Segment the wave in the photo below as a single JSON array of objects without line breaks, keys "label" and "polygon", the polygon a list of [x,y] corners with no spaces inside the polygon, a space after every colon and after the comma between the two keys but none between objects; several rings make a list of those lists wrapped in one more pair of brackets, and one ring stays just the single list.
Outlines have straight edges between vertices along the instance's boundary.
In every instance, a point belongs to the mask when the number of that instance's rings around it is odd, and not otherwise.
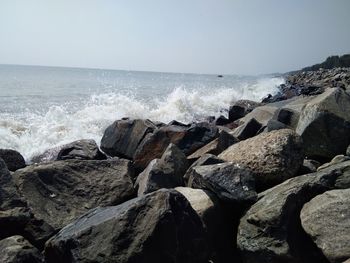
[{"label": "wave", "polygon": [[226,88],[215,90],[204,89],[194,90],[187,90],[180,87],[175,89],[165,97],[146,100],[131,94],[120,94],[112,92],[91,95],[88,101],[82,103],[78,110],[73,110],[70,104],[49,107],[48,111],[44,113],[34,112],[25,112],[13,114],[0,114],[0,148],[8,148],[17,150],[24,156],[27,161],[48,149],[80,139],[93,139],[99,142],[105,128],[114,121],[123,117],[138,118],[147,118],[154,121],[160,121],[165,123],[176,120],[187,123],[209,116],[227,115],[226,111],[231,103],[239,99],[248,99],[258,101],[269,93],[273,94],[277,92],[277,88],[284,80],[280,78],[265,78],[259,80],[254,84],[243,84],[238,88]]}]

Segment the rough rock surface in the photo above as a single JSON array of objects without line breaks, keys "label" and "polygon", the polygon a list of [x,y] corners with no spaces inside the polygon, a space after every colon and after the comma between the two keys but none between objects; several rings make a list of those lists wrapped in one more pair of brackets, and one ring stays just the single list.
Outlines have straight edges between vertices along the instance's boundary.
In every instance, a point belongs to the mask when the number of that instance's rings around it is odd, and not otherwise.
[{"label": "rough rock surface", "polygon": [[26,240],[21,236],[12,236],[2,240],[0,240],[0,262],[3,263],[42,263],[42,256],[38,250],[34,247]]},{"label": "rough rock surface", "polygon": [[256,119],[252,118],[249,120],[248,120],[243,124],[239,126],[234,130],[233,135],[235,137],[239,139],[240,140],[244,140],[252,137],[256,135],[261,128],[262,126]]},{"label": "rough rock surface", "polygon": [[121,120],[117,120],[106,129],[103,136],[101,140],[101,149],[107,154],[111,156],[116,156],[129,159],[133,158],[136,150],[139,145],[143,139],[148,133],[152,133],[156,128],[156,127],[151,121],[147,120],[137,119],[133,120],[127,119],[123,119]]},{"label": "rough rock surface", "polygon": [[315,197],[302,208],[300,217],[303,228],[309,234],[320,249],[330,262],[335,263],[341,263],[350,257],[350,189],[345,189],[341,190],[335,190],[329,191]]},{"label": "rough rock surface", "polygon": [[220,200],[235,203],[248,203],[256,201],[257,195],[255,189],[254,175],[250,170],[241,165],[230,163],[222,163],[213,165],[197,166],[193,167],[189,178],[188,185],[189,187],[210,190],[218,196]]},{"label": "rough rock surface", "polygon": [[332,188],[339,186],[339,180],[342,176],[349,177],[350,161],[346,163],[342,163],[316,173],[295,177],[288,180],[277,186],[259,194],[259,199],[246,213],[241,219],[238,231],[237,242],[244,262],[255,263],[276,262],[291,262],[295,263],[312,262],[328,262],[323,255],[302,228],[300,221],[299,215],[303,205],[314,197]]},{"label": "rough rock surface", "polygon": [[29,166],[23,169],[16,171],[13,175],[14,180],[20,194],[26,199],[28,206],[33,212],[38,219],[43,219],[56,229],[59,229],[90,209],[97,206],[114,205],[118,204],[133,197],[134,192],[132,180],[133,170],[129,161],[115,158],[107,160],[68,160]]},{"label": "rough rock surface", "polygon": [[172,143],[178,146],[179,149],[185,153],[185,155],[189,155],[198,149],[216,138],[218,133],[218,129],[216,126],[206,123],[196,123],[189,127],[185,126],[174,126],[174,125],[162,127],[146,137],[140,145],[137,150],[134,157],[135,166],[138,170],[142,171],[153,159],[160,158],[169,144]]},{"label": "rough rock surface", "polygon": [[229,119],[230,121],[234,121],[243,117],[249,113],[254,109],[259,106],[261,106],[261,104],[253,101],[247,100],[237,100],[229,109]]},{"label": "rough rock surface", "polygon": [[350,143],[350,95],[341,89],[337,88],[335,89],[328,89],[322,94],[316,97],[306,104],[301,113],[296,131],[303,138],[305,151],[305,155],[309,158],[319,160],[328,160],[339,154],[345,154],[346,148]]},{"label": "rough rock surface", "polygon": [[164,189],[136,198],[117,206],[93,209],[77,220],[64,228],[46,243],[45,258],[47,263],[69,262],[78,262],[82,263],[89,262],[117,262],[121,263],[132,262],[168,262],[199,263],[206,262],[208,250],[206,245],[204,228],[199,217],[184,196],[174,190],[168,190]]},{"label": "rough rock surface", "polygon": [[291,177],[295,176],[303,162],[302,140],[300,138],[296,133],[289,129],[283,129],[261,134],[254,137],[235,144],[231,146],[219,155],[218,157],[226,161],[232,162],[243,165],[255,172],[257,188],[262,189],[267,188],[282,182]]},{"label": "rough rock surface", "polygon": [[82,140],[75,141],[69,144],[67,144],[61,147],[60,151],[58,153],[57,160],[75,159],[86,160],[101,160],[106,159],[106,157],[99,149],[95,141],[91,140],[84,139]]},{"label": "rough rock surface", "polygon": [[18,152],[14,150],[8,149],[0,149],[0,158],[5,162],[7,166],[10,171],[15,171],[19,169],[23,168],[26,166],[25,161],[22,155]]},{"label": "rough rock surface", "polygon": [[162,188],[174,188],[178,186],[182,186],[184,184],[183,180],[183,176],[188,168],[188,163],[185,155],[179,150],[177,146],[171,143],[167,148],[160,159],[156,159],[151,162],[147,167],[138,177],[136,181],[136,185],[138,186],[138,196],[152,192]]}]

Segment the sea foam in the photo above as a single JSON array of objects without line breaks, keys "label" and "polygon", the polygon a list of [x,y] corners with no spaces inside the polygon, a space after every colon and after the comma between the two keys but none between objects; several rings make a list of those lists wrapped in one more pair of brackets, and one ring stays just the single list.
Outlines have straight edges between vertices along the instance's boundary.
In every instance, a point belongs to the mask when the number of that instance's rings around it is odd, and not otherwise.
[{"label": "sea foam", "polygon": [[77,110],[73,110],[69,102],[65,104],[50,106],[46,113],[27,111],[14,114],[0,113],[0,148],[8,148],[17,150],[29,161],[34,156],[43,152],[48,149],[80,139],[94,139],[99,144],[105,128],[114,121],[123,117],[138,118],[145,118],[166,123],[175,120],[186,123],[198,120],[207,116],[217,116],[222,115],[227,116],[227,110],[231,103],[240,99],[248,99],[258,101],[267,94],[273,94],[277,92],[277,86],[283,82],[283,78],[261,78],[254,84],[243,84],[239,87],[218,89],[212,90],[207,88],[203,89],[190,90],[180,87],[174,89],[166,97],[156,97],[146,100],[131,94],[122,94],[115,92],[110,92],[91,95],[89,99],[81,103]]}]

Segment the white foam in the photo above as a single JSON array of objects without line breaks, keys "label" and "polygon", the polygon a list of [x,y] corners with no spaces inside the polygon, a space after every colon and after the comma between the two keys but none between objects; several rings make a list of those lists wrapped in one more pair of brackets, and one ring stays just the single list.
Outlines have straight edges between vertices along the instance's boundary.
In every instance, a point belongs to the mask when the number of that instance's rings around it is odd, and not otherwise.
[{"label": "white foam", "polygon": [[30,112],[20,113],[16,115],[0,114],[0,148],[8,148],[18,150],[28,161],[32,157],[54,147],[80,139],[94,139],[98,144],[105,128],[114,121],[123,117],[138,118],[147,118],[156,121],[168,122],[172,120],[176,120],[187,123],[205,116],[217,116],[221,114],[227,114],[222,109],[227,109],[232,102],[239,99],[248,99],[258,101],[268,93],[273,94],[277,92],[277,86],[284,81],[280,78],[263,78],[253,85],[243,85],[239,87],[214,90],[204,89],[192,91],[181,88],[176,88],[164,98],[155,98],[150,101],[145,101],[130,94],[126,95],[114,93],[95,94],[90,97],[89,101],[83,103],[79,110],[72,112],[69,104],[58,106],[51,106],[47,112],[43,114]]}]

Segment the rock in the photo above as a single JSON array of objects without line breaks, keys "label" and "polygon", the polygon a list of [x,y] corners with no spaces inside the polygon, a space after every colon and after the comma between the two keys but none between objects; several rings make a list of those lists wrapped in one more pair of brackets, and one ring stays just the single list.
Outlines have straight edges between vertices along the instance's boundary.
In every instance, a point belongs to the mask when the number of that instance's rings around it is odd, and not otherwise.
[{"label": "rock", "polygon": [[229,119],[230,121],[234,121],[243,117],[257,107],[261,105],[262,104],[253,101],[245,100],[238,100],[238,101],[233,104],[235,105],[230,106],[229,111]]},{"label": "rock", "polygon": [[137,148],[143,139],[146,135],[153,132],[157,128],[151,121],[147,120],[137,119],[134,120],[126,119],[116,121],[106,129],[103,136],[101,140],[101,149],[107,154],[111,156],[116,156],[129,159],[133,158]]},{"label": "rock", "polygon": [[233,144],[238,142],[239,140],[234,136],[232,132],[229,132],[225,130],[221,130],[219,133],[218,138],[215,139],[202,147],[190,155],[188,157],[189,160],[196,160],[202,156],[206,154],[210,154],[217,155],[219,154]]},{"label": "rock", "polygon": [[346,150],[346,155],[349,156],[350,156],[350,145],[349,145]]},{"label": "rock", "polygon": [[[341,176],[343,167],[338,166],[315,173],[292,178],[278,185],[259,194],[259,199],[246,213],[241,219],[238,231],[237,243],[242,255],[243,262],[272,263],[282,262],[299,263],[328,262],[312,241],[303,230],[300,223],[299,215],[303,205],[314,197],[332,188],[336,187],[336,181]],[[346,166],[350,168],[350,161]]]},{"label": "rock", "polygon": [[350,144],[350,95],[345,92],[342,89],[336,88],[334,89],[327,89],[323,94],[319,95],[306,104],[306,105],[301,113],[296,131],[303,138],[306,157],[322,161],[328,160],[339,154],[344,154],[348,145]]},{"label": "rock", "polygon": [[17,192],[17,190],[12,178],[12,177],[4,161],[0,158],[0,210],[5,210],[10,209],[16,207],[23,207],[26,205],[24,200],[21,199]]},{"label": "rock", "polygon": [[274,130],[285,129],[289,128],[288,126],[281,122],[272,119],[268,121],[266,126],[261,127],[261,129],[256,133],[258,134],[264,132],[269,132]]},{"label": "rock", "polygon": [[296,175],[303,161],[302,141],[298,135],[294,131],[287,129],[283,129],[260,134],[254,137],[235,144],[231,146],[219,155],[218,157],[226,161],[240,164],[245,166],[254,172],[256,181],[256,186],[259,190],[267,188],[282,182],[287,179]]},{"label": "rock", "polygon": [[300,217],[302,225],[307,234],[310,235],[318,247],[331,263],[340,263],[350,258],[350,189],[345,189],[343,190],[335,190],[329,191],[317,196],[307,203],[302,208]]},{"label": "rock", "polygon": [[300,168],[299,172],[297,173],[300,175],[316,172],[318,167],[321,165],[320,163],[314,160],[304,159],[303,164]]},{"label": "rock", "polygon": [[262,126],[256,119],[253,118],[249,120],[235,129],[232,135],[240,140],[244,140],[252,137],[255,136]]},{"label": "rock", "polygon": [[216,138],[218,133],[218,129],[216,126],[206,123],[197,123],[190,126],[191,127],[175,126],[168,126],[162,127],[146,137],[138,148],[134,158],[135,167],[141,172],[153,159],[160,158],[167,147],[171,143],[175,144],[185,155],[189,155]]},{"label": "rock", "polygon": [[101,160],[106,159],[106,157],[99,149],[95,141],[93,140],[89,140],[83,139],[85,140],[81,140],[75,141],[69,144],[64,145],[60,150],[57,157],[57,160],[77,159],[82,160]]},{"label": "rock", "polygon": [[15,171],[19,169],[23,168],[26,166],[25,161],[22,155],[18,152],[14,150],[8,149],[0,149],[0,158],[6,163],[7,167],[10,171]]},{"label": "rock", "polygon": [[0,225],[2,226],[0,230],[0,239],[15,235],[19,235],[23,236],[39,249],[42,250],[46,241],[55,233],[55,229],[54,229],[43,220],[38,220],[32,213],[28,208],[22,207],[17,207],[4,211],[0,211]]},{"label": "rock", "polygon": [[31,159],[29,163],[33,163],[36,164],[41,163],[45,163],[57,160],[58,153],[59,153],[62,147],[64,147],[64,145],[61,145],[59,146],[45,150],[43,153],[36,155],[33,157]]},{"label": "rock", "polygon": [[332,166],[336,164],[350,160],[350,156],[338,155],[336,156],[328,163],[323,164],[318,167],[317,170],[321,170]]},{"label": "rock", "polygon": [[214,248],[214,249],[210,258],[213,262],[222,262],[233,261],[234,244],[236,236],[234,235],[233,226],[233,221],[231,215],[227,213],[231,209],[222,205],[216,195],[207,190],[188,188],[190,187],[177,187],[176,190],[186,197],[192,207],[197,213],[203,222],[208,234],[208,239],[210,247]]},{"label": "rock", "polygon": [[166,150],[160,159],[154,159],[147,167],[138,177],[136,181],[136,184],[138,188],[138,196],[140,196],[157,190],[163,188],[173,188],[184,185],[183,177],[188,167],[188,163],[185,155],[180,151],[176,145],[170,143]]},{"label": "rock", "polygon": [[133,168],[128,160],[116,159],[96,161],[98,160],[71,160],[59,161],[38,165],[27,166],[26,168],[16,171],[13,175],[14,180],[20,194],[26,199],[28,206],[33,212],[38,219],[42,219],[56,229],[60,229],[90,209],[99,206],[115,205],[125,201],[133,197],[134,193],[132,180],[133,174]]},{"label": "rock", "polygon": [[286,125],[294,129],[296,127],[299,120],[300,113],[297,110],[289,108],[287,106],[277,110],[274,115],[273,119]]},{"label": "rock", "polygon": [[199,262],[207,262],[208,249],[206,243],[204,229],[201,220],[183,195],[174,190],[161,190],[133,199],[117,206],[94,209],[64,228],[56,235],[47,242],[45,250],[45,258],[47,263],[70,262],[78,262],[82,263],[89,262],[116,262],[120,263],[133,262]]},{"label": "rock", "polygon": [[15,236],[9,237],[0,241],[0,262],[5,263],[42,263],[42,257],[39,251],[34,247],[26,240],[21,236]]},{"label": "rock", "polygon": [[251,171],[243,166],[231,163],[223,163],[219,164],[200,166],[196,166],[192,168],[188,183],[188,187],[210,190],[218,196],[220,200],[231,203],[240,204],[250,203],[256,201],[257,195],[255,189],[255,184],[253,175]]},{"label": "rock", "polygon": [[215,119],[215,125],[221,126],[219,125],[225,125],[231,123],[232,121],[221,115],[219,117]]},{"label": "rock", "polygon": [[236,121],[241,125],[245,123],[254,118],[255,120],[263,126],[266,126],[269,120],[271,120],[274,116],[275,112],[281,107],[280,105],[276,105],[268,104],[270,105],[260,106],[256,108],[251,112],[249,113],[244,117]]}]

